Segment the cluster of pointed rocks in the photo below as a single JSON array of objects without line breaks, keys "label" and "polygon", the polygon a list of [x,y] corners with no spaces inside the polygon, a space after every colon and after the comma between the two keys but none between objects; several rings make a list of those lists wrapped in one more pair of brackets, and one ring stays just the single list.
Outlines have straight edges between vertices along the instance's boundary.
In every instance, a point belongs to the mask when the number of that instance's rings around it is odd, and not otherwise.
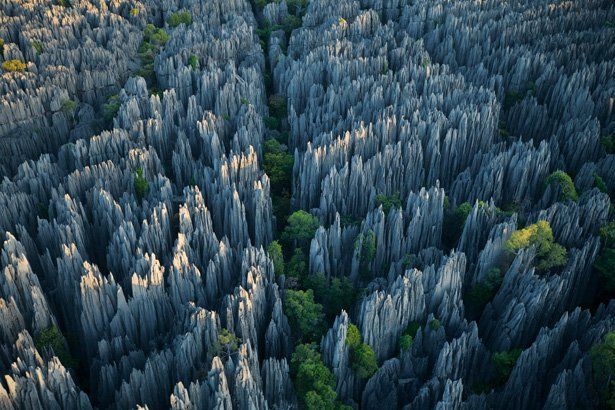
[{"label": "cluster of pointed rocks", "polygon": [[[475,2],[439,0],[308,0],[300,26],[287,37],[282,30],[272,31],[265,48],[256,32],[261,24],[283,24],[291,7],[282,0],[260,10],[248,0],[70,0],[70,7],[39,0],[0,0],[0,62],[17,59],[28,63],[24,72],[0,72],[0,407],[4,409],[294,409],[300,405],[289,373],[294,338],[284,308],[285,282],[265,250],[283,221],[276,220],[269,176],[263,171],[263,144],[270,134],[263,120],[268,114],[266,76],[287,102],[288,149],[294,155],[291,207],[317,216],[320,225],[309,245],[308,273],[361,281],[361,268],[371,271],[373,278],[350,310],[339,312],[318,345],[324,362],[334,373],[338,401],[363,409],[589,409],[592,369],[588,351],[615,327],[615,300],[590,310],[584,307],[598,287],[592,268],[602,246],[598,231],[610,219],[611,198],[593,185],[597,175],[615,192],[615,155],[605,153],[599,139],[615,132],[615,27],[615,6],[606,0],[488,0]],[[523,224],[548,220],[556,241],[568,249],[568,262],[559,272],[545,276],[534,269],[535,248],[516,253],[503,273],[502,285],[478,318],[469,319],[463,296],[503,259],[507,238]],[[146,23],[159,22],[170,36],[154,59],[155,86],[139,76],[139,51]],[[376,355],[379,368],[369,379],[359,379],[352,370],[346,334],[353,323]],[[54,326],[61,328],[79,366],[73,371],[50,349],[37,346],[36,336]],[[491,353],[522,349],[506,383],[487,392],[475,387],[497,374]],[[472,205],[456,246],[448,250],[442,241],[446,210],[467,202]],[[567,200],[558,185],[544,186],[547,176],[559,168],[573,175],[579,199]],[[225,356],[217,347],[219,335],[227,329],[238,338],[237,353]],[[397,341],[411,323],[420,324],[409,349],[400,351]],[[171,27],[165,22],[180,9],[190,12],[192,23]],[[366,267],[361,255],[362,241],[373,235],[375,250]],[[108,125],[100,117],[111,95],[119,107]],[[398,194],[402,206],[385,210],[377,199]],[[147,181],[146,192],[139,192],[134,181],[138,169]],[[512,203],[518,213],[500,211]]]}]

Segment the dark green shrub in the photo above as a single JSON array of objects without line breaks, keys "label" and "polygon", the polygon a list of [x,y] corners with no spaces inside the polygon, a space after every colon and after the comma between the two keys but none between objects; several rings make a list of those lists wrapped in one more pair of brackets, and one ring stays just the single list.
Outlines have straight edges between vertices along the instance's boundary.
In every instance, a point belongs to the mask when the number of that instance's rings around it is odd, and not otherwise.
[{"label": "dark green shrub", "polygon": [[52,349],[54,353],[65,367],[76,368],[78,364],[76,360],[72,356],[69,351],[66,343],[62,334],[57,326],[54,325],[40,332],[34,339],[35,346],[40,353],[42,353],[47,349]]},{"label": "dark green shrub", "polygon": [[502,275],[499,268],[492,268],[487,274],[484,281],[476,284],[467,294],[465,298],[468,318],[473,319],[478,319],[486,306],[493,298],[499,289],[503,280]]},{"label": "dark green shrub", "polygon": [[77,103],[76,102],[69,99],[67,99],[61,102],[61,110],[64,114],[68,115],[72,115],[76,109],[77,105]]},{"label": "dark green shrub", "polygon": [[377,195],[375,199],[376,207],[382,205],[383,211],[385,215],[389,215],[388,214],[391,208],[401,208],[402,205],[399,192],[396,192],[389,196],[383,195]]},{"label": "dark green shrub", "polygon": [[36,41],[36,40],[31,42],[32,47],[33,47],[38,55],[40,55],[43,51],[43,45],[40,41]]},{"label": "dark green shrub", "polygon": [[197,56],[195,55],[191,55],[188,60],[188,64],[192,69],[197,70],[199,67],[199,61]]},{"label": "dark green shrub", "polygon": [[496,380],[498,384],[503,384],[507,381],[509,376],[513,369],[522,351],[521,349],[514,349],[510,351],[498,352],[493,354],[492,359],[494,365],[496,369],[497,376],[497,380]]},{"label": "dark green shrub", "polygon": [[303,344],[296,347],[291,359],[291,371],[294,376],[294,386],[298,397],[302,405],[311,410],[332,409],[340,409],[335,390],[335,378],[331,371],[325,366],[320,355],[313,344]]},{"label": "dark green shrub", "polygon": [[276,275],[280,275],[284,274],[284,259],[281,246],[278,241],[273,241],[268,246],[267,250],[269,257],[272,261],[274,266],[274,270]]},{"label": "dark green shrub", "polygon": [[134,187],[137,198],[141,201],[144,197],[148,190],[148,183],[143,174],[143,170],[140,168],[138,168],[135,175],[134,180]]},{"label": "dark green shrub", "polygon": [[372,376],[377,371],[378,367],[376,356],[372,348],[368,345],[362,342],[362,338],[359,329],[353,324],[349,324],[345,343],[349,346],[350,360],[350,364],[352,369],[359,378],[366,379]]},{"label": "dark green shrub", "polygon": [[615,332],[609,332],[604,338],[604,342],[598,343],[591,348],[590,353],[592,364],[592,372],[593,386],[597,393],[600,401],[604,408],[615,408]]},{"label": "dark green shrub", "polygon": [[302,210],[300,210],[295,212],[288,217],[287,225],[282,234],[282,240],[287,243],[296,242],[302,245],[310,244],[308,243],[313,237],[320,224],[316,217]]},{"label": "dark green shrub", "polygon": [[441,325],[440,321],[437,319],[433,319],[429,324],[431,330],[435,331],[439,329]]},{"label": "dark green shrub", "polygon": [[469,214],[472,210],[472,205],[467,202],[461,204],[453,210],[448,212],[445,212],[442,230],[442,243],[448,248],[453,248],[457,243],[462,233],[465,222]]},{"label": "dark green shrub", "polygon": [[603,179],[596,173],[593,174],[594,180],[594,187],[598,188],[601,192],[606,193],[608,193],[608,188]]},{"label": "dark green shrub", "polygon": [[116,94],[108,98],[107,103],[103,104],[102,109],[102,114],[105,121],[109,122],[113,120],[117,114],[121,106],[121,101],[120,103],[119,98]]}]

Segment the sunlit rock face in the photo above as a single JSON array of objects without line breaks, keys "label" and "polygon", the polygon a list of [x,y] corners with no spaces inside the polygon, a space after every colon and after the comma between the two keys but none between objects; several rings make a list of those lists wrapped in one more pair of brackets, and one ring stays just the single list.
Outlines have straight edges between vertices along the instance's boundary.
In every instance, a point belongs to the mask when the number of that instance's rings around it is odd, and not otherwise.
[{"label": "sunlit rock face", "polygon": [[600,382],[615,376],[615,369],[598,353],[615,326],[615,229],[613,203],[615,190],[615,4],[604,0],[521,0],[499,1],[419,0],[0,0],[0,408],[5,409],[418,409],[601,409],[614,391]]}]

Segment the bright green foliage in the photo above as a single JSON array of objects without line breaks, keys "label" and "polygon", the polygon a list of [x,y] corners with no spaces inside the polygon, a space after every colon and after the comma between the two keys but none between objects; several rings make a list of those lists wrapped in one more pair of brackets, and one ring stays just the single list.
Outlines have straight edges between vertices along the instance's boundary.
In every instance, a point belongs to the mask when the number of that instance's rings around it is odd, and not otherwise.
[{"label": "bright green foliage", "polygon": [[276,195],[281,195],[284,190],[288,190],[291,186],[294,161],[293,155],[289,154],[276,139],[272,138],[264,142],[264,169],[270,179],[272,192]]},{"label": "bright green foliage", "polygon": [[603,146],[607,154],[615,154],[615,133],[613,133],[600,139],[600,142]]},{"label": "bright green foliage", "polygon": [[282,240],[288,243],[295,242],[304,245],[308,244],[313,237],[320,224],[316,217],[302,210],[300,210],[295,212],[288,217],[288,223],[282,235]]},{"label": "bright green foliage", "polygon": [[351,349],[356,349],[362,342],[362,338],[359,330],[357,326],[351,323],[348,327],[346,336],[345,343]]},{"label": "bright green foliage", "polygon": [[180,12],[176,12],[172,14],[169,17],[167,22],[171,28],[175,28],[182,24],[188,25],[192,24],[192,17],[190,13],[186,11],[182,11]]},{"label": "bright green foliage", "polygon": [[274,241],[269,244],[267,250],[268,254],[274,265],[274,270],[276,275],[280,275],[284,274],[284,259],[281,246],[278,241]]},{"label": "bright green foliage", "polygon": [[348,347],[349,345],[350,361],[351,368],[359,378],[366,379],[372,376],[377,371],[378,367],[376,356],[372,348],[368,345],[362,342],[362,338],[359,329],[353,324],[349,324],[345,342]]},{"label": "bright green foliage", "polygon": [[26,70],[27,66],[26,64],[21,61],[16,59],[11,59],[13,60],[8,60],[2,63],[2,70],[6,72],[22,72]]},{"label": "bright green foliage", "polygon": [[42,331],[35,337],[34,342],[37,350],[41,353],[50,347],[63,365],[70,368],[75,368],[78,363],[72,356],[69,351],[66,343],[62,334],[57,326],[54,325]]},{"label": "bright green foliage", "polygon": [[594,180],[594,186],[604,193],[608,193],[608,188],[603,179],[596,173],[593,174]]},{"label": "bright green foliage", "polygon": [[107,103],[103,104],[102,109],[103,118],[108,122],[112,121],[117,114],[120,108],[121,104],[118,95],[113,95],[108,98]]},{"label": "bright green foliage", "polygon": [[351,367],[357,376],[362,379],[366,379],[372,376],[378,369],[378,364],[374,350],[368,345],[362,342],[361,345],[351,351]]},{"label": "bright green foliage", "polygon": [[503,280],[500,269],[496,268],[492,268],[487,274],[484,281],[476,284],[467,294],[465,299],[468,317],[472,319],[478,319],[485,307],[493,298],[499,289]]},{"label": "bright green foliage", "polygon": [[220,331],[217,340],[213,347],[214,354],[223,357],[229,357],[238,350],[239,345],[242,341],[235,334],[225,328]]},{"label": "bright green foliage", "polygon": [[413,337],[409,335],[403,334],[399,339],[399,347],[401,352],[403,352],[407,351],[411,348],[413,341]]},{"label": "bright green foliage", "polygon": [[295,389],[300,400],[308,409],[320,410],[321,409],[339,409],[339,404],[336,402],[337,396],[335,392],[335,378],[331,371],[325,366],[319,353],[317,352],[315,344],[301,344],[296,347],[291,359],[291,371],[294,376],[294,383]]},{"label": "bright green foliage", "polygon": [[61,102],[61,110],[64,114],[69,115],[73,113],[75,111],[77,104],[76,102],[69,99],[67,99]]},{"label": "bright green foliage", "polygon": [[564,199],[569,199],[573,201],[578,201],[578,195],[575,188],[572,180],[570,176],[563,171],[559,170],[548,176],[546,181],[546,185],[558,184],[561,189],[562,194]]},{"label": "bright green foliage", "polygon": [[154,70],[154,61],[156,56],[164,45],[169,40],[169,36],[163,29],[155,27],[153,24],[147,24],[144,31],[143,41],[139,49],[139,55],[141,62],[141,67],[138,71],[137,74],[145,79],[150,87],[151,88],[155,88],[156,82],[156,78]]},{"label": "bright green foliage", "polygon": [[307,263],[305,254],[301,248],[296,248],[294,251],[292,256],[285,269],[286,276],[295,278],[299,280],[299,281],[303,281],[307,274]]},{"label": "bright green foliage", "polygon": [[39,41],[36,40],[31,42],[32,47],[34,48],[38,55],[40,55],[43,51],[43,44]]},{"label": "bright green foliage", "polygon": [[602,401],[606,404],[605,408],[615,409],[615,332],[610,332],[604,337],[604,342],[594,345],[590,351],[590,356],[592,361],[593,385]]},{"label": "bright green foliage", "polygon": [[138,16],[139,12],[139,9],[138,8],[134,8],[130,10],[130,14],[133,16]]},{"label": "bright green foliage", "polygon": [[345,277],[339,278],[335,277],[328,280],[324,274],[320,272],[315,274],[305,277],[304,282],[305,287],[313,290],[317,301],[324,306],[327,318],[332,318],[339,314],[342,309],[350,309],[354,303],[357,293],[351,281]]},{"label": "bright green foliage", "polygon": [[135,192],[139,201],[143,199],[148,190],[148,183],[144,176],[143,177],[143,172],[142,168],[138,168],[135,175],[134,180],[134,186]]},{"label": "bright green foliage", "polygon": [[325,329],[325,323],[323,310],[323,306],[314,301],[314,295],[312,289],[305,291],[300,290],[296,291],[290,289],[286,291],[286,296],[284,302],[284,309],[294,334],[298,335],[299,339],[304,340],[318,340],[321,336]]},{"label": "bright green foliage", "polygon": [[192,69],[197,70],[199,67],[199,61],[197,56],[195,55],[191,55],[188,59],[188,64]]},{"label": "bright green foliage", "polygon": [[506,250],[515,253],[522,249],[534,245],[537,250],[537,258],[536,269],[544,271],[559,267],[565,265],[567,261],[567,253],[565,248],[554,242],[553,234],[550,226],[547,221],[538,221],[538,222],[520,230],[514,232],[504,246]]},{"label": "bright green foliage", "polygon": [[510,351],[498,352],[493,354],[492,359],[493,363],[495,366],[497,374],[497,380],[498,384],[502,384],[506,382],[520,355],[522,351],[521,349],[514,349]]},{"label": "bright green foliage", "polygon": [[356,247],[361,243],[360,263],[359,268],[359,273],[361,277],[365,280],[369,280],[373,274],[370,269],[370,265],[373,260],[375,256],[376,245],[375,242],[375,235],[373,231],[369,229],[367,235],[360,235],[355,244]]},{"label": "bright green foliage", "polygon": [[433,319],[429,324],[430,329],[434,331],[439,329],[441,325],[440,321],[437,319]]},{"label": "bright green foliage", "polygon": [[389,215],[388,214],[391,208],[401,208],[402,205],[399,192],[395,192],[395,193],[389,196],[383,195],[377,195],[375,199],[377,207],[382,205],[383,211],[385,215]]},{"label": "bright green foliage", "polygon": [[445,246],[452,249],[456,244],[460,237],[466,220],[472,209],[472,205],[467,202],[461,204],[451,212],[445,212],[444,219],[442,237],[442,241]]}]

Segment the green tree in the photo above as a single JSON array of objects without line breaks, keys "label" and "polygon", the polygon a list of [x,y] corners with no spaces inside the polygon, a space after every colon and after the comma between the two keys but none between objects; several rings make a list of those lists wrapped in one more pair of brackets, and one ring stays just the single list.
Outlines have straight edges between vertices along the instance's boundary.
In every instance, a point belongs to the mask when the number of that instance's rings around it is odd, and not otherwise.
[{"label": "green tree", "polygon": [[377,359],[374,350],[368,345],[363,343],[351,351],[351,367],[357,376],[362,379],[366,379],[372,376],[378,369]]},{"label": "green tree", "polygon": [[359,262],[359,273],[362,279],[367,280],[371,279],[372,273],[370,269],[370,265],[373,260],[375,256],[376,247],[375,234],[373,230],[369,230],[365,236],[361,234],[355,243],[355,246],[359,246],[360,242],[361,250]]},{"label": "green tree", "polygon": [[307,262],[306,257],[302,249],[296,248],[293,253],[293,254],[286,267],[286,276],[295,278],[302,283],[307,275]]},{"label": "green tree", "polygon": [[578,195],[575,188],[572,180],[570,176],[563,171],[559,170],[554,172],[548,176],[546,181],[546,185],[557,184],[560,188],[564,199],[569,199],[573,201],[578,201]]},{"label": "green tree", "polygon": [[497,377],[497,383],[502,384],[506,382],[516,363],[522,351],[521,349],[512,349],[514,350],[494,353],[492,357],[492,361],[496,369]]},{"label": "green tree", "polygon": [[308,340],[312,341],[317,340],[323,335],[325,324],[323,310],[323,306],[314,301],[314,295],[311,289],[306,291],[298,290],[297,291],[288,289],[286,293],[284,309],[294,334],[301,340]]},{"label": "green tree", "polygon": [[31,42],[32,47],[34,48],[37,54],[38,55],[42,54],[43,50],[43,46],[42,42],[38,41],[39,40],[35,40]]},{"label": "green tree", "polygon": [[615,221],[611,221],[600,229],[600,235],[604,246],[594,264],[594,268],[598,271],[603,284],[602,288],[608,293],[615,293]]},{"label": "green tree", "polygon": [[275,272],[276,275],[280,275],[284,274],[284,259],[281,246],[278,241],[272,241],[269,245],[267,249],[268,254],[273,263]]},{"label": "green tree", "polygon": [[291,358],[291,371],[294,376],[294,387],[301,402],[306,408],[315,410],[326,409],[339,409],[339,403],[336,402],[337,398],[335,391],[335,378],[331,371],[324,365],[320,353],[318,353],[314,344],[302,344],[297,346]]},{"label": "green tree", "polygon": [[594,172],[593,176],[594,178],[594,186],[604,193],[608,193],[608,188],[604,181],[598,174]]},{"label": "green tree", "polygon": [[300,210],[295,212],[288,217],[288,223],[282,234],[282,240],[288,243],[296,242],[302,245],[307,245],[314,235],[320,224],[316,217],[302,210]]},{"label": "green tree", "polygon": [[271,138],[264,143],[264,162],[263,167],[271,182],[271,189],[275,195],[280,195],[284,190],[288,191],[290,188],[292,180],[292,174],[294,162],[294,157],[283,149],[281,144],[275,139]]},{"label": "green tree", "polygon": [[485,307],[493,298],[499,289],[503,280],[501,272],[499,268],[493,268],[488,271],[484,280],[476,284],[467,294],[465,299],[467,308],[468,318],[473,319],[478,319],[482,313]]},{"label": "green tree", "polygon": [[339,278],[335,277],[329,280],[323,273],[320,272],[315,274],[304,276],[303,283],[305,287],[313,290],[317,301],[323,305],[327,318],[334,318],[343,309],[350,309],[354,303],[356,296],[356,290],[350,280],[346,277]]},{"label": "green tree", "polygon": [[602,239],[605,246],[610,247],[615,247],[615,221],[612,221],[600,228],[600,235]]},{"label": "green tree", "polygon": [[134,180],[134,187],[137,198],[141,201],[144,197],[148,190],[148,183],[146,179],[143,175],[143,171],[142,168],[138,168],[135,175]]},{"label": "green tree", "polygon": [[199,61],[197,56],[195,55],[191,55],[188,59],[188,64],[192,69],[197,70],[199,67]]},{"label": "green tree", "polygon": [[472,209],[472,205],[468,202],[466,202],[461,204],[453,210],[445,213],[444,218],[442,236],[442,241],[445,246],[452,249],[457,243],[462,233],[465,222]]},{"label": "green tree", "polygon": [[601,401],[608,405],[608,408],[615,409],[615,332],[611,332],[605,335],[604,341],[593,346],[590,352],[590,356],[592,363],[592,367],[593,385],[596,390]]},{"label": "green tree", "polygon": [[186,11],[182,11],[180,12],[176,12],[170,15],[167,22],[171,28],[175,28],[182,24],[188,25],[192,24],[192,17],[190,13]]},{"label": "green tree", "polygon": [[349,347],[350,365],[352,369],[359,378],[366,379],[372,376],[377,371],[378,367],[377,361],[375,353],[371,347],[363,342],[359,329],[353,324],[349,324],[346,337],[345,344]]},{"label": "green tree", "polygon": [[287,106],[286,99],[283,95],[275,94],[270,96],[268,102],[269,110],[272,116],[280,120],[287,117]]},{"label": "green tree", "polygon": [[412,345],[413,341],[420,326],[418,322],[413,321],[409,323],[405,330],[400,337],[399,342],[399,346],[401,352],[406,351],[410,349]]},{"label": "green tree", "polygon": [[118,95],[113,95],[108,98],[106,103],[102,107],[102,115],[106,122],[109,122],[113,120],[117,114],[121,106],[121,101],[120,103]]},{"label": "green tree", "polygon": [[26,64],[21,61],[17,59],[11,59],[13,60],[8,60],[2,63],[2,70],[6,72],[22,72],[26,70],[27,66]]},{"label": "green tree", "polygon": [[229,357],[237,351],[241,340],[233,333],[229,329],[224,328],[220,332],[216,341],[213,347],[214,354],[225,358]]},{"label": "green tree", "polygon": [[615,133],[614,133],[607,136],[601,137],[600,142],[603,146],[607,154],[615,154]]},{"label": "green tree", "polygon": [[72,115],[76,109],[77,105],[77,103],[76,102],[69,99],[66,99],[62,101],[61,106],[61,110],[64,114],[68,115]]},{"label": "green tree", "polygon": [[544,271],[563,266],[567,261],[567,253],[565,248],[554,242],[553,234],[550,226],[547,221],[540,221],[520,230],[514,231],[503,247],[510,252],[516,253],[522,249],[531,246],[535,246],[537,250],[537,260],[535,265],[537,270]]},{"label": "green tree", "polygon": [[402,205],[399,192],[396,192],[389,196],[383,195],[377,195],[375,199],[376,203],[376,207],[382,205],[383,211],[385,215],[389,215],[388,214],[391,208],[401,208]]},{"label": "green tree", "polygon": [[52,326],[40,332],[34,339],[35,346],[40,353],[42,353],[47,349],[52,349],[54,354],[55,354],[63,365],[70,368],[76,368],[78,364],[76,360],[72,357],[65,341],[64,337],[57,326],[53,325]]},{"label": "green tree", "polygon": [[441,325],[440,321],[438,319],[434,319],[430,321],[429,326],[431,330],[435,331],[439,329]]}]

